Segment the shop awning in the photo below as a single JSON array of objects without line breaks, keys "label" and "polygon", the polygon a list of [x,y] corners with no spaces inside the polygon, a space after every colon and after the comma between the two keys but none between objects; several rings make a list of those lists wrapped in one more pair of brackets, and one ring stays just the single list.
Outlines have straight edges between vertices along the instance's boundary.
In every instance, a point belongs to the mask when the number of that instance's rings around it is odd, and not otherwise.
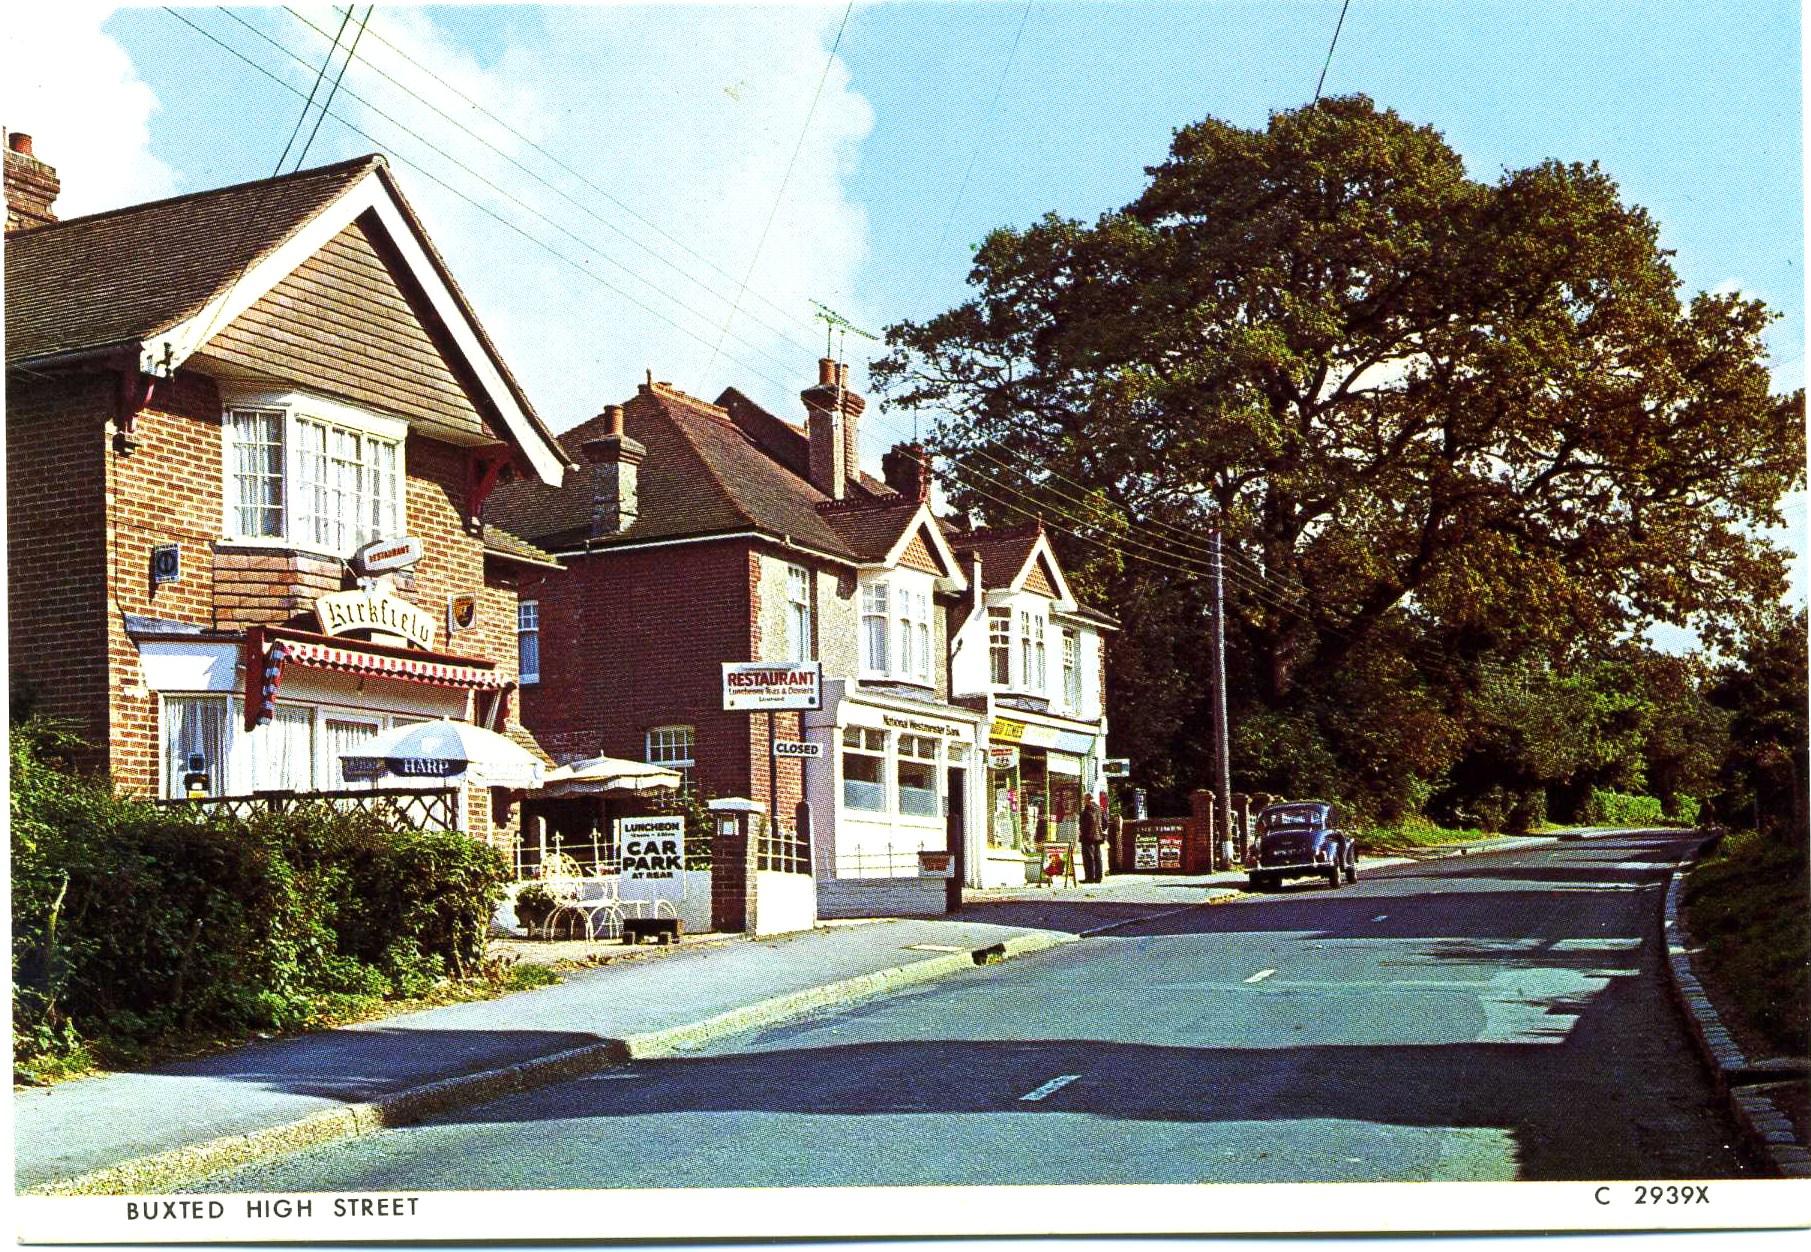
[{"label": "shop awning", "polygon": [[246,725],[249,730],[273,717],[276,694],[286,666],[294,665],[368,677],[377,677],[434,686],[505,694],[513,686],[486,660],[318,635],[286,628],[253,627],[246,632]]},{"label": "shop awning", "polygon": [[282,661],[307,667],[364,675],[388,677],[446,687],[494,690],[504,686],[503,678],[495,672],[467,665],[357,651],[338,646],[279,640],[272,649],[283,648]]}]

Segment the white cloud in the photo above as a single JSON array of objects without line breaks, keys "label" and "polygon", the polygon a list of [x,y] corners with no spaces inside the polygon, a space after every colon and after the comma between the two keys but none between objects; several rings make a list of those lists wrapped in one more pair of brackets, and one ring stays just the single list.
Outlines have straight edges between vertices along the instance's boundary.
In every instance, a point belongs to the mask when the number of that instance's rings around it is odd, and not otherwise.
[{"label": "white cloud", "polygon": [[32,135],[36,151],[50,157],[63,186],[54,210],[62,217],[71,217],[166,196],[176,190],[174,174],[149,151],[150,126],[159,103],[119,44],[100,30],[108,10],[87,4],[16,6],[7,17],[5,73],[0,73],[0,119],[8,129]]},{"label": "white cloud", "polygon": [[[352,102],[361,126],[391,149],[402,184],[533,401],[559,430],[632,393],[644,370],[707,399],[732,382],[788,417],[798,416],[797,390],[811,384],[823,339],[809,320],[814,297],[862,321],[853,281],[866,249],[866,217],[843,190],[873,115],[840,62],[833,64],[746,294],[714,361],[712,353],[774,203],[825,64],[839,12],[826,10],[597,9],[559,6],[507,27],[510,40],[486,63],[455,44],[427,12],[381,9],[345,84],[420,137]],[[484,107],[477,110],[403,61],[385,40]],[[454,119],[449,121],[384,81],[377,68],[389,72]],[[423,139],[480,172],[497,191],[422,146]],[[459,192],[450,192],[404,162],[417,162]],[[537,145],[577,174],[561,170]]]}]

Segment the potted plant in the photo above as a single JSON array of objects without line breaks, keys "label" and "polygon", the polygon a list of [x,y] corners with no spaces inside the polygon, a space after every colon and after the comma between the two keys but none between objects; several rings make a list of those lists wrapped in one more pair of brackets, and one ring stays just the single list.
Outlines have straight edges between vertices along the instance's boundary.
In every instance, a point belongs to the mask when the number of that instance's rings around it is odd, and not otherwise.
[{"label": "potted plant", "polygon": [[530,881],[519,888],[514,899],[514,911],[518,924],[531,933],[542,927],[553,912],[556,902],[544,885]]}]

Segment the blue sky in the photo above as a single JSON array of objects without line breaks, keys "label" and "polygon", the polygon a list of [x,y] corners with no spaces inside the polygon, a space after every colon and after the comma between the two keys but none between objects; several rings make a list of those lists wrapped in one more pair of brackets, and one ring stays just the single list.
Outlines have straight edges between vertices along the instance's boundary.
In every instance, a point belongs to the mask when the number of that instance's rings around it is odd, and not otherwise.
[{"label": "blue sky", "polygon": [[[825,341],[808,302],[819,300],[873,331],[959,300],[970,247],[992,226],[1024,224],[1049,211],[1089,219],[1134,197],[1176,128],[1211,114],[1248,126],[1311,98],[1341,4],[1336,0],[1152,4],[1002,2],[855,4],[761,9],[736,5],[378,8],[332,110],[367,133],[327,120],[308,150],[309,165],[381,148],[537,406],[561,430],[630,392],[645,370],[705,397],[732,383],[789,415]],[[1803,384],[1804,305],[1799,10],[1796,2],[1571,4],[1352,0],[1326,81],[1328,93],[1364,92],[1413,121],[1439,128],[1481,179],[1549,157],[1598,162],[1657,220],[1687,290],[1735,288],[1763,298],[1783,316],[1770,338],[1780,388]],[[181,9],[194,29],[156,7],[107,12],[78,5],[12,22],[0,109],[63,174],[66,212],[79,212],[271,174],[329,41],[280,9]],[[908,428],[907,419],[877,414],[865,440],[870,461]],[[320,4],[297,7],[330,37],[339,14]],[[292,90],[238,61],[209,35],[261,63]],[[858,380],[871,345],[848,341]]]}]

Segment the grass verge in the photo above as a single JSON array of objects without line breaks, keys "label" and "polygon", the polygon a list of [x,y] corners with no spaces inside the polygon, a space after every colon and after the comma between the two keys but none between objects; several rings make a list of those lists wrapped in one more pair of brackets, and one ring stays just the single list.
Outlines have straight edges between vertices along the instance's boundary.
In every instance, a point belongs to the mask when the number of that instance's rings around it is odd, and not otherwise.
[{"label": "grass verge", "polygon": [[1703,950],[1698,959],[1699,974],[1725,1022],[1752,1056],[1811,1056],[1811,859],[1804,845],[1794,840],[1765,839],[1751,831],[1726,837],[1714,853],[1694,867],[1685,883],[1683,900],[1688,930]]},{"label": "grass verge", "polygon": [[285,1034],[267,1031],[228,1036],[212,1033],[171,1034],[144,1046],[104,1039],[75,1039],[59,1050],[14,1059],[14,1085],[43,1086],[100,1073],[210,1055],[254,1042],[326,1030],[444,1005],[490,999],[561,982],[561,976],[547,965],[492,959],[482,973],[463,979],[444,979],[420,996],[388,998],[373,996],[337,996],[321,999],[306,1029]]},{"label": "grass verge", "polygon": [[1486,843],[1501,837],[1476,828],[1445,828],[1425,819],[1412,818],[1393,825],[1363,829],[1358,837],[1358,848],[1361,855],[1372,856],[1409,854],[1452,846]]}]

